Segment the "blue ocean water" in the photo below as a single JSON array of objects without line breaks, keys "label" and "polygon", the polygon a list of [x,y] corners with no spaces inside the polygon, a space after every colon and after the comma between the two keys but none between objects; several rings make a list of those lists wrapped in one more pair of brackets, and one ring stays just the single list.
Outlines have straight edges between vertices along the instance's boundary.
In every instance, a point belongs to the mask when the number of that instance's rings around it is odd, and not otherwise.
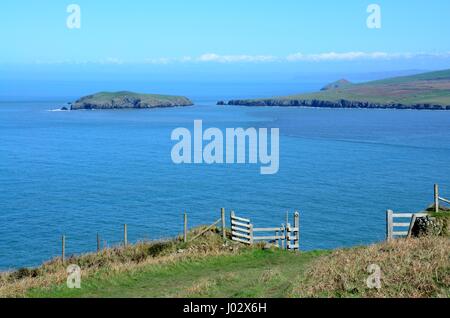
[{"label": "blue ocean water", "polygon": [[[196,106],[185,108],[138,110],[57,112],[52,110],[70,100],[61,98],[56,101],[0,102],[0,270],[35,265],[60,254],[60,235],[66,234],[68,254],[92,251],[96,249],[96,232],[100,233],[103,244],[110,246],[121,242],[123,224],[128,223],[130,241],[169,237],[182,232],[182,213],[188,211],[190,225],[211,223],[220,217],[220,207],[252,219],[256,226],[275,226],[284,222],[286,211],[300,210],[301,214],[301,245],[303,249],[319,249],[366,244],[383,240],[385,233],[385,210],[418,211],[433,201],[433,183],[441,184],[443,196],[450,197],[450,112],[382,110],[222,107],[215,106],[215,101],[228,98],[213,92],[207,96],[193,94]],[[179,127],[192,128],[194,119],[202,119],[204,128],[213,127],[271,127],[280,128],[280,172],[275,175],[260,175],[258,165],[174,165],[169,154],[174,143],[170,139],[172,129]]]}]

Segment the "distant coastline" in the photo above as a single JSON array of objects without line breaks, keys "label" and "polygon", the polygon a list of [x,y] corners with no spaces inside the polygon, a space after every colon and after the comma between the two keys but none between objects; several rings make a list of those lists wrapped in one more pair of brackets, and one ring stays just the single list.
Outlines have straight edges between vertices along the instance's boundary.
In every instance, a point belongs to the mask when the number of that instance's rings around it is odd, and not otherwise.
[{"label": "distant coastline", "polygon": [[218,105],[256,106],[307,107],[340,108],[404,109],[429,110],[450,110],[450,70],[426,73],[411,76],[399,77],[376,81],[358,84],[354,84],[344,79],[331,83],[326,86],[319,92],[309,93],[289,96],[255,99],[238,99],[227,101],[218,101]]}]

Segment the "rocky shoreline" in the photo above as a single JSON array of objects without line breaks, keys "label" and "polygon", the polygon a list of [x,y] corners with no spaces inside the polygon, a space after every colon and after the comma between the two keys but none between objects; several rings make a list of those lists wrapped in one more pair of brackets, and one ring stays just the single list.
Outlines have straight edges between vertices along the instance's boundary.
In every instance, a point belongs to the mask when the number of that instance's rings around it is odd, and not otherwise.
[{"label": "rocky shoreline", "polygon": [[302,107],[325,108],[351,108],[384,109],[403,109],[426,110],[450,110],[450,105],[417,104],[413,104],[411,105],[395,103],[389,104],[376,103],[360,101],[354,101],[346,100],[332,101],[313,99],[264,99],[246,100],[241,100],[219,101],[216,105],[243,106],[254,106],[271,107],[275,106],[284,107]]}]

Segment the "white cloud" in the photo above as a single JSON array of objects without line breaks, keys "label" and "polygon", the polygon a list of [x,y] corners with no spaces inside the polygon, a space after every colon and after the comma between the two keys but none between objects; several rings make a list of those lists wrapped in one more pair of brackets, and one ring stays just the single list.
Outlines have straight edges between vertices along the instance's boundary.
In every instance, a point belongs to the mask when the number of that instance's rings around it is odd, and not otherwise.
[{"label": "white cloud", "polygon": [[251,63],[260,62],[272,62],[277,60],[277,58],[273,56],[263,55],[220,55],[212,53],[206,53],[195,59],[198,62],[216,62],[223,63],[246,62],[253,62]]},{"label": "white cloud", "polygon": [[172,59],[162,57],[164,58],[149,58],[144,60],[144,64],[168,64],[172,62]]},{"label": "white cloud", "polygon": [[345,53],[327,52],[329,53],[313,54],[306,54],[298,53],[287,56],[286,60],[291,62],[300,61],[318,62],[325,61],[349,61],[365,59],[388,59],[393,56],[389,53],[381,52],[372,52],[368,53],[364,52],[343,52]]},{"label": "white cloud", "polygon": [[100,61],[101,64],[121,64],[125,63],[120,59],[115,57],[109,57],[104,60]]},{"label": "white cloud", "polygon": [[270,55],[222,55],[214,53],[206,53],[199,56],[167,57],[149,58],[139,61],[127,61],[116,58],[110,58],[94,61],[73,61],[69,60],[61,61],[41,61],[35,63],[39,64],[114,64],[118,65],[127,64],[146,64],[163,65],[177,63],[262,63],[285,62],[331,62],[367,60],[384,60],[419,59],[450,59],[450,52],[435,52],[429,53],[425,52],[415,53],[400,53],[372,52],[352,51],[350,52],[330,52],[314,54],[295,53],[282,57]]},{"label": "white cloud", "polygon": [[330,53],[312,54],[307,54],[297,53],[286,56],[286,61],[295,62],[299,61],[308,62],[340,61],[370,60],[388,60],[401,59],[424,58],[450,58],[450,52],[438,53],[397,53],[375,52],[342,52],[344,53],[328,52]]},{"label": "white cloud", "polygon": [[155,59],[152,61],[156,64],[163,64],[180,62],[213,63],[258,63],[281,62],[317,62],[371,60],[388,60],[401,59],[424,58],[450,58],[450,52],[436,53],[399,53],[375,52],[370,52],[352,51],[350,52],[332,52],[313,54],[294,53],[284,57],[279,57],[271,55],[222,55],[214,53],[206,53],[197,57],[186,56],[181,58],[169,58]]}]

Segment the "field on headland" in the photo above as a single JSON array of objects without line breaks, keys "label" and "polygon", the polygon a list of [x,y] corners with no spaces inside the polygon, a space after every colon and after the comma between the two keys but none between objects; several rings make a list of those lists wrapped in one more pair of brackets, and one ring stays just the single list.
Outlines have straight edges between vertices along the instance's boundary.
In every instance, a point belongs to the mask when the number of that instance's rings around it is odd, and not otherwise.
[{"label": "field on headland", "polygon": [[363,83],[354,84],[344,80],[340,80],[325,87],[319,92],[308,93],[295,95],[276,97],[265,99],[233,100],[227,103],[231,105],[264,106],[300,106],[323,107],[368,108],[388,108],[431,109],[441,110],[450,109],[450,70],[426,73],[410,76],[399,77]]},{"label": "field on headland", "polygon": [[[60,260],[55,260],[35,270],[22,270],[0,276],[0,297],[7,297],[227,297],[425,297],[450,297],[450,239],[431,237],[418,239],[400,240],[363,247],[332,251],[321,251],[297,253],[265,248],[261,245],[249,248],[228,240],[224,242],[215,228],[195,242],[183,243],[180,239],[162,243],[143,243],[125,248],[121,247],[70,259],[63,265]],[[69,289],[66,285],[66,268],[67,264],[78,264],[82,269],[81,289]],[[373,263],[381,268],[381,289],[369,289],[366,282],[370,274],[367,269]],[[195,229],[189,236],[195,235],[201,229]]]}]

